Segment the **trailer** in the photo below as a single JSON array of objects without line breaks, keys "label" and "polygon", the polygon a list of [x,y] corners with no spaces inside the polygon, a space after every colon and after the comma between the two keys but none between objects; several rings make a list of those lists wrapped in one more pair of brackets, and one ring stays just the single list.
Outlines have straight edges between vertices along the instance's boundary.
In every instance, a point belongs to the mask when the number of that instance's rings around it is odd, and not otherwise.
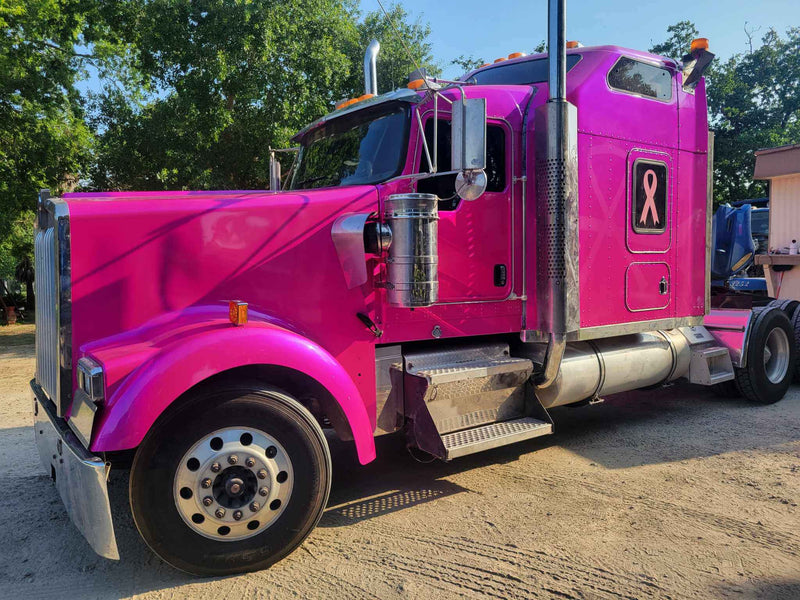
[{"label": "trailer", "polygon": [[73,521],[99,555],[119,558],[106,483],[109,472],[132,458],[129,495],[134,522],[148,546],[167,563],[192,574],[219,575],[265,568],[295,549],[318,523],[328,499],[333,467],[324,429],[352,442],[362,465],[376,458],[376,435],[404,435],[410,450],[446,460],[553,433],[552,407],[593,403],[610,394],[686,380],[769,404],[784,397],[795,361],[794,333],[785,312],[775,306],[752,310],[710,309],[711,161],[703,70],[711,61],[707,40],[696,40],[682,62],[616,46],[566,47],[563,1],[550,0],[548,54],[514,54],[447,82],[416,71],[407,88],[377,94],[376,43],[365,56],[365,93],[305,127],[294,139],[299,149],[290,177],[283,181],[276,163],[268,191],[132,192],[40,195],[36,238],[37,366],[32,388],[37,446]]}]

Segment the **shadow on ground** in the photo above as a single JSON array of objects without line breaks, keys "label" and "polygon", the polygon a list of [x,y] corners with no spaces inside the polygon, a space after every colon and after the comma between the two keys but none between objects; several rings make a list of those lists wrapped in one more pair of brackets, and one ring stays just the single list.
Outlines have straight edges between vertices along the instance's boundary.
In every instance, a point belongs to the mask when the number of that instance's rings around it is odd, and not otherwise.
[{"label": "shadow on ground", "polygon": [[[422,465],[406,451],[402,434],[376,439],[378,458],[367,466],[358,465],[352,445],[332,440],[334,479],[329,505],[321,521],[320,527],[343,527],[470,490],[447,480],[450,475],[499,463],[512,463],[527,453],[557,445],[612,470],[761,448],[768,431],[771,448],[800,439],[800,426],[792,415],[800,398],[796,389],[784,402],[771,406],[753,406],[741,400],[720,400],[707,391],[679,385],[668,389],[619,395],[603,404],[579,409],[560,408],[552,411],[557,434],[467,457],[450,463],[434,462]],[[7,496],[0,514],[0,531],[11,532],[0,550],[0,586],[12,594],[57,595],[74,585],[91,597],[118,597],[190,584],[199,580],[166,566],[147,549],[134,527],[127,502],[127,473],[113,472],[109,483],[121,560],[115,563],[96,556],[68,520],[55,488],[41,470],[29,428],[0,429],[0,460],[9,467],[0,474],[0,489],[26,490],[24,494]],[[766,584],[763,597],[796,598],[797,582]],[[53,579],[47,574],[52,557],[57,557],[63,577]]]}]

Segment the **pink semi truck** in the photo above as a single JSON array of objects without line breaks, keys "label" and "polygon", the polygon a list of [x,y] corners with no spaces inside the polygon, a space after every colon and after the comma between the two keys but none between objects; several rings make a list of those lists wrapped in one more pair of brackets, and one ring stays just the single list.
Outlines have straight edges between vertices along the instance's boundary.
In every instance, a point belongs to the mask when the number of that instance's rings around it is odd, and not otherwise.
[{"label": "pink semi truck", "polygon": [[789,387],[795,358],[794,333],[781,308],[716,311],[709,308],[710,152],[703,70],[713,57],[701,40],[681,62],[615,46],[565,48],[563,3],[551,1],[548,54],[514,55],[447,83],[417,73],[409,88],[376,95],[375,44],[365,59],[366,94],[308,125],[294,138],[300,149],[289,179],[267,191],[131,192],[40,195],[36,239],[36,376],[32,383],[37,447],[74,523],[99,555],[118,558],[106,482],[110,470],[130,463],[130,501],[135,524],[149,547],[167,562],[192,574],[215,575],[264,568],[294,550],[317,524],[326,504],[333,474],[325,428],[353,444],[361,464],[376,459],[374,436],[398,432],[412,449],[446,460],[554,432],[549,408],[597,401],[605,395],[686,379],[766,403],[778,401]]}]

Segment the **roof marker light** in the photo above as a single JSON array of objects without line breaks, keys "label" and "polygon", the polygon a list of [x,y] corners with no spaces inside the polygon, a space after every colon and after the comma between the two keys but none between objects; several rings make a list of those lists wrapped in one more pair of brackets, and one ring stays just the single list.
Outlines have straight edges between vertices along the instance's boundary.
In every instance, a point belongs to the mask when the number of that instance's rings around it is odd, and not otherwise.
[{"label": "roof marker light", "polygon": [[690,52],[694,52],[697,50],[708,50],[709,46],[709,40],[706,38],[697,38],[692,41],[690,47]]},{"label": "roof marker light", "polygon": [[505,57],[501,57],[494,60],[494,63],[498,63],[507,60]]},{"label": "roof marker light", "polygon": [[425,80],[421,78],[409,82],[407,85],[408,88],[414,90],[418,89],[424,85],[425,84]]},{"label": "roof marker light", "polygon": [[566,46],[567,50],[568,49],[580,48],[584,46],[578,41],[573,41],[567,41]]},{"label": "roof marker light", "polygon": [[507,58],[510,59],[514,59],[526,56],[527,55],[523,52],[516,52],[509,54]]}]

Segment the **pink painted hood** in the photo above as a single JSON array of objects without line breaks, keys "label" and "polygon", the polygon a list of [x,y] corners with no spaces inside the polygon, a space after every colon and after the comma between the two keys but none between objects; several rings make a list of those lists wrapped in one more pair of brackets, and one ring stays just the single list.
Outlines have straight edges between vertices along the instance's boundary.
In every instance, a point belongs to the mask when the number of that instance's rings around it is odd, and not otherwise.
[{"label": "pink painted hood", "polygon": [[345,364],[355,345],[373,338],[355,316],[356,312],[371,312],[374,294],[369,284],[349,290],[331,238],[331,225],[341,214],[378,211],[378,192],[374,186],[356,186],[287,193],[250,192],[151,192],[65,195],[70,211],[72,280],[73,365],[85,352],[114,355],[111,349],[125,343],[126,357],[119,356],[117,366],[108,383],[111,389],[140,362],[134,349],[142,348],[142,360],[158,335],[175,335],[176,325],[207,307],[215,313],[233,299],[249,302],[251,319],[273,322],[315,341]]}]

